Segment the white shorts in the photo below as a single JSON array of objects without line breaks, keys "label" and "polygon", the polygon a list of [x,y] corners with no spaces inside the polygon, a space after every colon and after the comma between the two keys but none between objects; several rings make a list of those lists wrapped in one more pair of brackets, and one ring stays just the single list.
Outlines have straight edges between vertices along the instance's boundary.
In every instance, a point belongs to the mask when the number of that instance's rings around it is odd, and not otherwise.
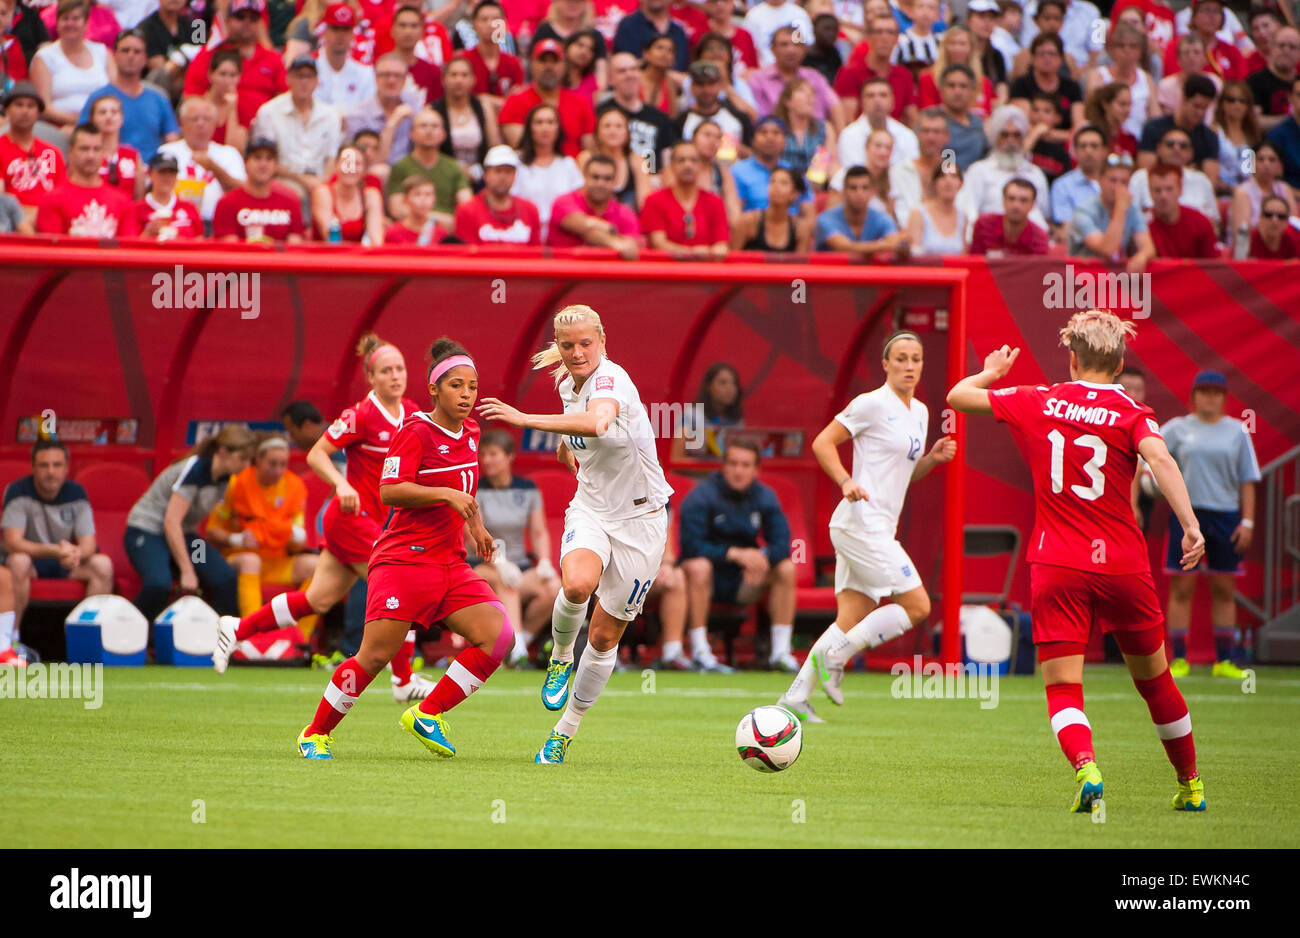
[{"label": "white shorts", "polygon": [[584,506],[571,504],[565,512],[565,527],[561,545],[561,565],[567,553],[579,549],[590,550],[598,555],[603,566],[597,590],[600,605],[610,615],[619,620],[632,621],[640,612],[659,569],[666,545],[668,528],[667,513],[662,509],[647,515],[616,521],[606,520]]},{"label": "white shorts", "polygon": [[830,527],[830,537],[836,553],[835,591],[856,590],[878,602],[885,597],[902,594],[921,586],[922,582],[912,561],[898,541],[856,529]]}]

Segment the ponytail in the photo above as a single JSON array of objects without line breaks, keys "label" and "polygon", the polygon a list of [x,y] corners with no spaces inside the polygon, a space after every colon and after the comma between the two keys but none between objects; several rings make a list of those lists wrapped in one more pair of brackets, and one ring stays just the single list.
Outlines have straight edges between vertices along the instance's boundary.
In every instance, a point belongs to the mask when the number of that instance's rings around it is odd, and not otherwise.
[{"label": "ponytail", "polygon": [[361,337],[356,346],[356,353],[363,361],[363,370],[368,375],[372,372],[371,360],[375,351],[382,347],[391,344],[380,338],[374,331],[367,333]]},{"label": "ponytail", "polygon": [[[605,342],[605,334],[599,314],[590,306],[578,304],[568,306],[560,310],[554,318],[553,325],[556,334],[562,328],[582,323],[587,323],[593,326],[601,342]],[[567,373],[557,342],[553,340],[549,345],[532,356],[533,370],[540,370],[556,364],[551,373],[557,388]]]}]

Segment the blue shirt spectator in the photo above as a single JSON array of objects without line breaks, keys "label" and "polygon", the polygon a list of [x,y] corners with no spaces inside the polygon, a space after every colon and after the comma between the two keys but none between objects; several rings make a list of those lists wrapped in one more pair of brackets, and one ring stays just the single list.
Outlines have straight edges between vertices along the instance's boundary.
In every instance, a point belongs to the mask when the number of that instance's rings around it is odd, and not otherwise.
[{"label": "blue shirt spectator", "polygon": [[1078,206],[1096,197],[1100,191],[1100,185],[1096,180],[1088,179],[1078,167],[1057,178],[1050,186],[1051,208],[1051,220],[1057,224],[1068,224],[1073,217]]},{"label": "blue shirt spectator", "polygon": [[[614,52],[627,52],[640,59],[650,40],[657,36],[666,35],[672,39],[676,48],[676,56],[673,68],[679,72],[687,72],[690,62],[689,58],[690,44],[684,29],[679,23],[670,19],[667,30],[661,33],[645,13],[648,0],[642,0],[640,9],[623,17],[619,23],[614,37]],[[668,16],[668,4],[660,3],[663,15]]]},{"label": "blue shirt spectator", "polygon": [[[1111,213],[1101,201],[1101,196],[1097,195],[1079,205],[1071,221],[1068,252],[1069,256],[1099,257],[1083,243],[1090,234],[1105,231],[1110,224]],[[1128,254],[1136,234],[1147,232],[1148,228],[1137,205],[1130,202],[1126,213],[1119,253],[1120,258]],[[1100,258],[1107,261],[1113,258]]]},{"label": "blue shirt spectator", "polygon": [[[767,209],[769,202],[768,191],[772,170],[752,156],[734,163],[730,170],[744,211]],[[789,210],[791,215],[798,214],[800,205],[811,202],[812,195],[806,188]],[[782,168],[791,169],[785,161],[781,160],[777,165]]]},{"label": "blue shirt spectator", "polygon": [[681,560],[703,557],[713,562],[715,570],[726,569],[739,577],[740,567],[725,558],[731,547],[757,548],[762,537],[762,549],[773,566],[790,556],[790,532],[789,525],[775,493],[757,479],[741,492],[728,486],[722,472],[716,472],[692,490],[682,502],[680,510]]},{"label": "blue shirt spectator", "polygon": [[1284,178],[1288,185],[1296,189],[1300,189],[1300,109],[1300,77],[1293,82],[1291,96],[1292,114],[1275,127],[1266,135],[1266,139],[1278,147],[1282,157]]},{"label": "blue shirt spectator", "polygon": [[898,228],[894,220],[885,213],[871,207],[867,207],[865,220],[859,230],[854,231],[845,215],[844,205],[841,204],[823,213],[818,217],[815,232],[815,245],[818,250],[829,250],[827,239],[836,234],[841,234],[856,242],[868,242],[875,241],[898,232]]},{"label": "blue shirt spectator", "polygon": [[165,96],[157,88],[143,84],[140,93],[134,98],[110,83],[95,91],[88,97],[79,117],[79,123],[89,122],[92,106],[96,100],[107,95],[115,97],[121,102],[123,113],[123,123],[119,134],[121,142],[130,145],[140,152],[142,161],[148,162],[168,135],[179,134],[179,127],[174,113]]}]

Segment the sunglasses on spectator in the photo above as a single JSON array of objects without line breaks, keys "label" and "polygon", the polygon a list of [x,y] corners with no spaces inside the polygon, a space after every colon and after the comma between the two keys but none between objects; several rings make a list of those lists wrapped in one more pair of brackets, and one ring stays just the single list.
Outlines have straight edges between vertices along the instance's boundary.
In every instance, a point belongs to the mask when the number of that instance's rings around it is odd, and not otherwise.
[{"label": "sunglasses on spectator", "polygon": [[683,217],[683,222],[685,227],[684,232],[685,238],[692,239],[696,236],[695,221],[692,213],[686,213]]},{"label": "sunglasses on spectator", "polygon": [[1260,216],[1262,218],[1277,220],[1286,220],[1288,216],[1287,212],[1267,211],[1261,211]]}]

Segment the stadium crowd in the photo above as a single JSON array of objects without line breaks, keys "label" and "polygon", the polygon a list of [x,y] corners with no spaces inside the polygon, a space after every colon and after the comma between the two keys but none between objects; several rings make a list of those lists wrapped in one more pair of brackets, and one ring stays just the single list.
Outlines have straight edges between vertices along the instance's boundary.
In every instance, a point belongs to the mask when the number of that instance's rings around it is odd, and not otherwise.
[{"label": "stadium crowd", "polygon": [[841,251],[890,261],[912,255],[1057,253],[1115,261],[1139,271],[1152,257],[1300,257],[1300,38],[1290,10],[1260,5],[1241,18],[1219,0],[1197,0],[1177,13],[1160,0],[1117,0],[1105,16],[1089,0],[803,0],[477,0],[62,0],[45,4],[0,0],[0,232],[118,238],[420,245],[451,243],[605,247],[631,260],[646,246],[683,258],[717,258],[731,251]]}]

